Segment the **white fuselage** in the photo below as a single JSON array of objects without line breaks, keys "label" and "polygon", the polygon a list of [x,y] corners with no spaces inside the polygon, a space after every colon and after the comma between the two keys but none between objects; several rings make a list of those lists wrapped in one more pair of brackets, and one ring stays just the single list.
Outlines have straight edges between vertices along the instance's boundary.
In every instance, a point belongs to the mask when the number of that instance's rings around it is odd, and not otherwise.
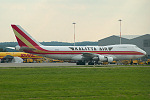
[{"label": "white fuselage", "polygon": [[[84,53],[90,53],[98,55],[103,55],[109,57],[113,57],[114,60],[119,60],[130,59],[134,59],[144,57],[142,56],[146,55],[146,52],[139,48],[135,45],[127,44],[124,44],[120,45],[116,45],[100,46],[39,46],[42,48],[46,51],[50,51],[46,53],[35,53],[38,55],[51,58],[55,59],[70,60],[81,60],[83,56],[81,55]],[[34,52],[29,52],[32,53]]]}]

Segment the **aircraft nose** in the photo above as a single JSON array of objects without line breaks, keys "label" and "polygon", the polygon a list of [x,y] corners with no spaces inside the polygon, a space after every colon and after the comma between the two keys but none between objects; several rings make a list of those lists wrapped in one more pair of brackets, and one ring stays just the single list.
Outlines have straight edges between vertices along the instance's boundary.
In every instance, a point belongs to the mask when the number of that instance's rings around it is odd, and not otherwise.
[{"label": "aircraft nose", "polygon": [[143,54],[146,55],[146,53],[147,52],[143,51]]},{"label": "aircraft nose", "polygon": [[144,54],[142,55],[146,55],[146,52],[143,50],[140,52]]}]

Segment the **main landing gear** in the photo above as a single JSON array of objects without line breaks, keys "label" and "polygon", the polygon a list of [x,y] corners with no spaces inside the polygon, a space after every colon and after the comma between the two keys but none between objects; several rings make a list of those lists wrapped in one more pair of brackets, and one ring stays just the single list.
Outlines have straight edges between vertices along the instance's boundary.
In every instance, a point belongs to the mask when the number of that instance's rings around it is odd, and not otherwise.
[{"label": "main landing gear", "polygon": [[[76,65],[86,65],[86,62],[84,61],[78,61],[77,60]],[[90,61],[89,63],[88,61],[88,65],[94,65],[95,64],[94,61]]]},{"label": "main landing gear", "polygon": [[86,64],[85,61],[78,61],[77,60],[76,65],[85,65]]},{"label": "main landing gear", "polygon": [[88,65],[94,65],[94,63],[95,62],[92,61],[88,62]]}]

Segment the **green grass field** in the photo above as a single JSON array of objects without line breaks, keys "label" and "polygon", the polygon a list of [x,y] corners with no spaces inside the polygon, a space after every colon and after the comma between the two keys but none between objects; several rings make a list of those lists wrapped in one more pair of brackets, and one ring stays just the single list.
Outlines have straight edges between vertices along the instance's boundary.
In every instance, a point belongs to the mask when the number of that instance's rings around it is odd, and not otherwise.
[{"label": "green grass field", "polygon": [[60,100],[111,100],[150,100],[150,67],[106,67],[104,68],[10,68],[6,69],[2,68],[0,70],[0,100],[34,100],[51,100],[55,99]]}]

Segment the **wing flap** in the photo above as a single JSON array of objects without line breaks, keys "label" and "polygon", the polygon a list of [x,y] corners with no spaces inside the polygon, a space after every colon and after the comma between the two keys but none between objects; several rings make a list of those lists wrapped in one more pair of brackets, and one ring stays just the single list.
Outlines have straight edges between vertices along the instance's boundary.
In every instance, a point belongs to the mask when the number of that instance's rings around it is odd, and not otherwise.
[{"label": "wing flap", "polygon": [[94,57],[97,57],[97,54],[90,53],[86,52],[82,52],[82,56],[84,60],[93,60]]}]

